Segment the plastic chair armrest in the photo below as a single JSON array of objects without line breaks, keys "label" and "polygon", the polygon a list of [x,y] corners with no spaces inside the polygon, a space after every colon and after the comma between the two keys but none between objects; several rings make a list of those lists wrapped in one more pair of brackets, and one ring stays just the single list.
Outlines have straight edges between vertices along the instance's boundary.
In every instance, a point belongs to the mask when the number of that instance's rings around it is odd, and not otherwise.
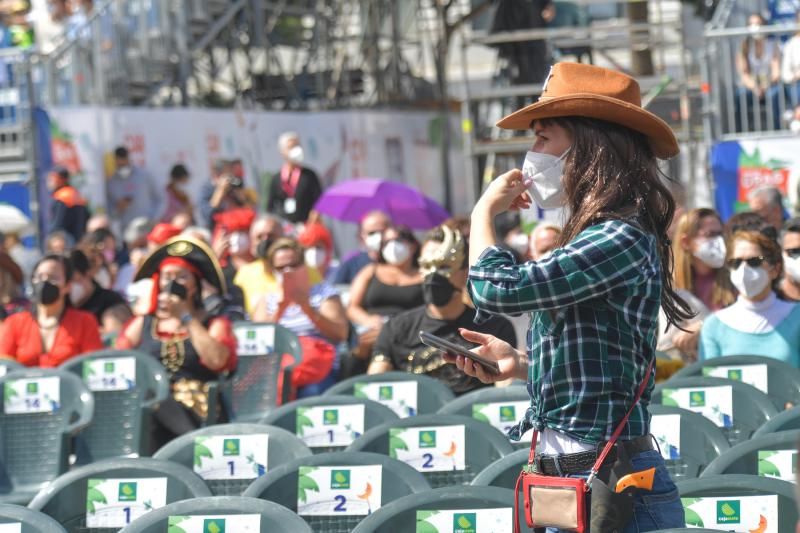
[{"label": "plastic chair armrest", "polygon": [[150,390],[153,397],[143,402],[142,407],[146,409],[154,410],[164,401],[170,396],[170,385],[168,377],[164,373],[156,377],[154,386]]}]

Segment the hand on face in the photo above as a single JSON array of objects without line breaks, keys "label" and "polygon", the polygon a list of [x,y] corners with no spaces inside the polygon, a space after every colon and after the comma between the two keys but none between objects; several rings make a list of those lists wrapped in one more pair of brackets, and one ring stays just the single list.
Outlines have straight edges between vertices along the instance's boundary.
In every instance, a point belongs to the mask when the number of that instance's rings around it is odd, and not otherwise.
[{"label": "hand on face", "polygon": [[533,181],[523,177],[522,172],[518,169],[514,169],[498,177],[491,183],[481,197],[478,203],[486,206],[492,216],[496,215],[509,210],[516,210],[525,209],[531,206],[533,200],[527,190]]}]

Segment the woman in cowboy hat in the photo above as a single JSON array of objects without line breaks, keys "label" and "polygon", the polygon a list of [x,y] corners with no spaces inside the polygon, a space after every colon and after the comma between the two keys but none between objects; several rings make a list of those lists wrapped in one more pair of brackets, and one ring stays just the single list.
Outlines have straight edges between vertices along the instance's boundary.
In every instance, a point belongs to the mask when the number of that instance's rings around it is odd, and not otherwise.
[{"label": "woman in cowboy hat", "polygon": [[201,282],[206,281],[222,294],[226,291],[225,282],[219,265],[212,251],[203,242],[179,236],[170,239],[148,257],[137,272],[134,281],[151,277],[153,284],[149,314],[131,319],[117,340],[117,347],[123,349],[137,349],[158,358],[170,374],[172,397],[162,404],[157,412],[152,444],[157,448],[177,436],[197,428],[208,415],[208,382],[217,380],[219,373],[236,368],[236,342],[229,319],[219,316],[208,316],[203,308],[201,296]]},{"label": "woman in cowboy hat", "polygon": [[[684,527],[683,511],[676,489],[649,434],[648,405],[652,388],[659,307],[663,308],[671,325],[690,317],[687,306],[672,290],[670,243],[666,233],[676,207],[658,169],[657,158],[670,158],[679,152],[677,140],[667,124],[641,107],[638,83],[624,74],[590,65],[559,63],[552,68],[539,101],[502,119],[497,126],[508,129],[533,129],[536,139],[522,166],[498,177],[487,189],[472,211],[470,257],[469,293],[480,315],[533,313],[526,354],[491,336],[463,330],[464,338],[481,345],[477,352],[497,360],[502,371],[494,377],[464,357],[447,357],[466,372],[488,383],[509,378],[527,379],[532,403],[523,420],[509,432],[514,439],[535,427],[542,446],[535,462],[537,471],[546,475],[586,475],[619,424],[623,432],[604,466],[609,468],[616,458],[628,456],[632,472],[655,468],[652,487],[637,492],[632,505],[633,516],[613,531],[637,532]],[[558,246],[546,259],[519,264],[510,253],[498,247],[491,221],[504,211],[529,207],[534,200],[541,208],[564,208],[568,214]],[[647,383],[640,401],[635,401],[641,382]],[[609,530],[592,526],[592,533]],[[627,424],[620,424],[631,408]]]}]

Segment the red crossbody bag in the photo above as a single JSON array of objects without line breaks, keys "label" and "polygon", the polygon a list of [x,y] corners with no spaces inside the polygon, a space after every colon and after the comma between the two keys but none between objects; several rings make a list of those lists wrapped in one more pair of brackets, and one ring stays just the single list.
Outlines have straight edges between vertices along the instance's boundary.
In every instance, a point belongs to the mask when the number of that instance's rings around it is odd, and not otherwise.
[{"label": "red crossbody bag", "polygon": [[651,360],[643,381],[640,385],[633,403],[605,446],[591,469],[588,479],[551,476],[534,473],[533,468],[538,431],[534,430],[527,466],[524,467],[516,482],[514,511],[515,517],[515,533],[520,533],[518,494],[522,486],[526,524],[529,528],[552,527],[579,533],[584,533],[588,531],[589,516],[587,502],[592,483],[625,426],[634,408],[639,401],[647,385],[654,361]]}]

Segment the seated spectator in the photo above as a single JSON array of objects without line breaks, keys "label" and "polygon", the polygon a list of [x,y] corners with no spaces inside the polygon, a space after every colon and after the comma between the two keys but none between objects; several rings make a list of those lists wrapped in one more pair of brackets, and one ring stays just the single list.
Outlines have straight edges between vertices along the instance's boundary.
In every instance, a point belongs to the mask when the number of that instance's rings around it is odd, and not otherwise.
[{"label": "seated spectator", "polygon": [[72,267],[68,259],[59,255],[48,255],[43,257],[35,267],[32,278],[34,310],[14,313],[4,321],[0,333],[0,355],[9,357],[26,366],[56,367],[71,358],[84,353],[101,349],[103,345],[99,335],[99,327],[94,315],[74,308],[69,300],[70,282],[72,275]]},{"label": "seated spectator", "polygon": [[212,247],[223,268],[227,284],[232,284],[236,273],[240,268],[252,262],[255,258],[251,253],[251,247],[249,231],[256,216],[255,212],[249,208],[236,208],[215,215],[216,227],[212,237]]},{"label": "seated spectator", "polygon": [[383,325],[390,318],[400,313],[424,305],[421,275],[418,268],[419,244],[413,234],[407,228],[391,227],[382,233],[381,262],[366,267],[356,277],[352,285],[347,311],[348,317],[355,327],[359,342],[353,352],[354,359],[342,364],[346,373],[358,374],[365,372],[372,349]]},{"label": "seated spectator", "polygon": [[253,251],[256,259],[252,262],[239,268],[232,282],[243,291],[245,311],[251,315],[254,313],[256,303],[263,294],[275,289],[276,281],[271,270],[266,263],[266,257],[269,247],[280,238],[284,236],[283,225],[281,220],[273,215],[263,215],[254,221],[250,229],[251,254]]},{"label": "seated spectator", "polygon": [[92,275],[99,285],[105,289],[111,289],[114,285],[117,274],[119,270],[119,266],[116,261],[117,253],[116,239],[114,235],[110,230],[101,228],[87,234],[79,244],[79,248],[84,252],[89,260],[92,267]]},{"label": "seated spectator", "polygon": [[784,268],[784,274],[780,283],[780,291],[785,299],[795,301],[800,301],[800,217],[796,217],[786,222],[782,237],[782,245]]},{"label": "seated spectator", "polygon": [[735,233],[739,231],[755,231],[763,233],[764,235],[777,242],[779,237],[778,232],[774,227],[766,222],[763,217],[754,212],[742,212],[734,215],[728,219],[724,226],[724,234],[726,241]]},{"label": "seated spectator", "polygon": [[344,259],[333,279],[333,285],[351,285],[359,272],[365,267],[380,260],[382,235],[385,230],[391,225],[390,219],[384,212],[375,210],[368,213],[362,218],[359,227],[359,242],[364,249]]},{"label": "seated spectator", "polygon": [[[780,94],[784,90],[781,81],[781,60],[780,43],[763,35],[756,33],[744,39],[736,56],[736,67],[739,79],[735,97],[736,127],[737,131],[743,131],[744,123],[742,114],[746,113],[749,117],[747,121],[750,129],[754,129],[755,119],[752,115],[756,112],[755,102],[759,101],[761,108],[766,108],[770,129],[781,129],[780,116]],[[766,23],[761,15],[754,13],[748,17],[748,26],[751,32],[758,32]],[[741,101],[745,101],[746,109],[741,109]]]},{"label": "seated spectator", "polygon": [[201,193],[200,209],[208,224],[209,229],[214,229],[216,224],[214,216],[231,209],[244,207],[248,204],[244,189],[244,183],[242,178],[234,175],[233,170],[233,165],[231,161],[221,160],[215,163],[211,181],[205,184]]},{"label": "seated spectator", "polygon": [[128,251],[128,260],[120,266],[113,289],[121,294],[125,294],[132,282],[135,273],[141,265],[147,254],[147,236],[152,229],[152,225],[149,220],[143,217],[138,217],[130,222],[123,235],[126,250]]},{"label": "seated spectator", "polygon": [[530,236],[530,240],[528,254],[533,261],[539,261],[547,258],[557,246],[562,231],[559,225],[546,222],[540,222],[534,228]]},{"label": "seated spectator", "polygon": [[109,216],[104,213],[99,213],[91,216],[87,222],[86,229],[86,233],[92,233],[100,229],[112,230],[111,226],[111,222]]},{"label": "seated spectator", "polygon": [[189,196],[189,187],[190,175],[186,167],[182,164],[175,164],[170,171],[169,181],[166,187],[166,206],[161,218],[161,222],[172,223],[175,216],[179,214],[186,214],[191,219],[193,211],[191,200]]},{"label": "seated spectator", "polygon": [[464,328],[494,335],[516,347],[516,336],[511,324],[507,319],[493,314],[486,322],[477,326],[474,321],[476,310],[466,304],[465,289],[467,278],[467,247],[465,239],[458,231],[443,225],[429,232],[425,239],[420,256],[420,269],[424,277],[423,288],[425,305],[396,315],[383,326],[372,353],[368,374],[375,374],[396,370],[419,374],[426,374],[443,382],[457,395],[485,386],[476,378],[468,376],[442,359],[442,353],[423,344],[419,339],[418,332],[425,331],[470,349],[459,333],[459,329]]},{"label": "seated spectator", "polygon": [[300,397],[310,396],[321,393],[335,381],[331,373],[335,357],[335,345],[346,339],[349,326],[343,306],[335,289],[321,279],[318,273],[303,264],[303,249],[294,239],[282,238],[271,245],[266,255],[266,264],[278,281],[273,290],[268,291],[257,300],[252,318],[254,322],[264,322],[279,323],[296,334],[300,339],[303,350],[303,361],[293,369],[292,384]]},{"label": "seated spectator", "polygon": [[102,288],[92,276],[92,267],[86,255],[81,250],[74,250],[70,255],[70,260],[73,266],[73,275],[70,290],[70,301],[76,308],[94,315],[100,327],[100,331],[104,338],[114,338],[119,334],[124,324],[133,316],[124,298],[114,291]]},{"label": "seated spectator", "polygon": [[208,281],[221,293],[225,293],[225,284],[220,267],[211,250],[204,244],[180,236],[168,241],[149,256],[135,276],[135,280],[149,278],[153,280],[153,288],[148,315],[135,317],[126,325],[117,341],[117,347],[123,349],[137,349],[158,359],[169,373],[172,396],[160,405],[153,430],[153,445],[157,448],[176,437],[199,427],[208,416],[208,382],[217,380],[221,372],[234,369],[236,365],[236,342],[230,321],[225,317],[208,315],[202,307],[200,289],[202,280]]},{"label": "seated spectator", "polygon": [[47,189],[52,193],[50,209],[50,232],[57,231],[63,231],[67,233],[77,242],[83,237],[89,217],[89,212],[86,201],[76,189],[70,185],[70,175],[68,169],[61,167],[55,167],[47,174]]},{"label": "seated spectator", "polygon": [[328,280],[334,272],[331,271],[330,266],[333,259],[333,239],[329,230],[320,222],[309,222],[304,227],[298,236],[298,241],[300,245],[304,247],[304,259],[306,266],[315,269],[319,272],[323,279]]},{"label": "seated spectator", "polygon": [[529,244],[529,236],[523,232],[519,213],[515,212],[505,212],[495,218],[495,227],[498,241],[500,246],[513,252],[518,261],[523,261],[527,259]]},{"label": "seated spectator", "polygon": [[19,235],[15,233],[0,233],[3,238],[4,248],[9,254],[17,265],[22,269],[25,279],[30,279],[34,268],[38,263],[42,256],[40,252],[35,248],[31,247],[27,247],[23,244]]},{"label": "seated spectator", "polygon": [[194,219],[191,213],[184,212],[180,212],[173,216],[169,223],[173,226],[183,231],[189,227],[194,223]]},{"label": "seated spectator", "polygon": [[21,311],[27,311],[30,307],[30,303],[23,295],[23,274],[20,268],[6,252],[0,252],[0,322],[4,321],[7,317]]},{"label": "seated spectator", "polygon": [[790,364],[796,368],[800,367],[800,305],[779,299],[774,290],[774,285],[781,274],[783,265],[781,250],[777,243],[759,232],[740,231],[734,234],[729,241],[727,263],[731,281],[740,294],[737,301],[730,306],[715,313],[704,321],[700,339],[700,359],[705,360],[728,355],[756,355],[775,358]]},{"label": "seated spectator", "polygon": [[72,236],[64,231],[59,230],[50,233],[45,240],[45,252],[49,254],[64,254],[73,249],[76,243]]},{"label": "seated spectator", "polygon": [[783,226],[784,219],[783,196],[781,192],[776,188],[772,187],[761,187],[752,191],[748,197],[748,203],[751,211],[762,217],[764,221],[775,229],[776,239]]}]

